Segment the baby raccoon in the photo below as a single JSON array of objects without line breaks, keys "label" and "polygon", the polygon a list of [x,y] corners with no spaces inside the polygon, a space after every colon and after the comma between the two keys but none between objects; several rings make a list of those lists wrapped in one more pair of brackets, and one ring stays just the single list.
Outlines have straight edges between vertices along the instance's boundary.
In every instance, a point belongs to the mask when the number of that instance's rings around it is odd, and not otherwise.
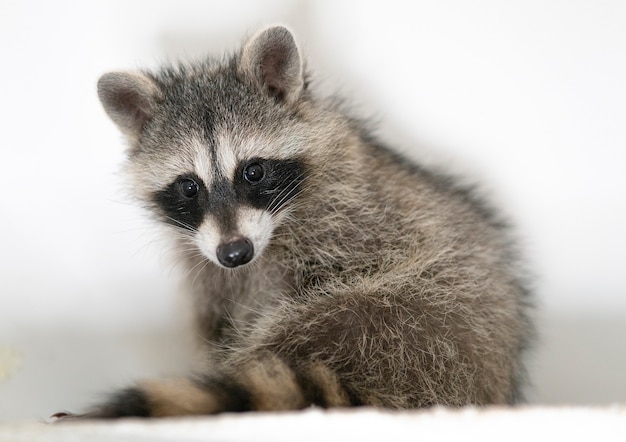
[{"label": "baby raccoon", "polygon": [[310,91],[301,54],[289,30],[274,26],[255,35],[234,55],[161,68],[158,72],[121,72],[105,74],[98,82],[98,94],[106,112],[129,141],[128,167],[137,196],[169,230],[179,245],[181,264],[194,275],[192,288],[200,335],[211,344],[212,370],[185,378],[148,381],[118,392],[82,417],[161,416],[209,414],[229,411],[302,409],[309,406],[340,407],[364,405],[395,408],[413,408],[437,405],[512,404],[521,399],[520,388],[524,375],[522,355],[531,334],[528,295],[505,223],[466,188],[391,151],[368,132],[366,125],[346,115],[332,102],[318,98]]}]

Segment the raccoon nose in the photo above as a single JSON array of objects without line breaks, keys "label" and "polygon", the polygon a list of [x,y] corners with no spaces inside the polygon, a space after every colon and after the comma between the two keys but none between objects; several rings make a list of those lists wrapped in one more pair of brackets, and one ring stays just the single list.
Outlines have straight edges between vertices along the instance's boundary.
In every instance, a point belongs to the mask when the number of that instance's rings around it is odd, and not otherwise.
[{"label": "raccoon nose", "polygon": [[216,252],[219,262],[226,267],[231,268],[246,264],[251,261],[254,254],[254,248],[252,242],[246,238],[238,238],[229,242],[218,245]]}]

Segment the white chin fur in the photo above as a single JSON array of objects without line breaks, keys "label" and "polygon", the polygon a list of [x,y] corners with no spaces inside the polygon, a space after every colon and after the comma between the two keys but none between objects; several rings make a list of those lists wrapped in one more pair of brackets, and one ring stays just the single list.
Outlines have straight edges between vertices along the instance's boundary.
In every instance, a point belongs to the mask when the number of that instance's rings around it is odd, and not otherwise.
[{"label": "white chin fur", "polygon": [[244,237],[248,239],[252,242],[254,249],[254,255],[251,261],[246,266],[255,261],[263,252],[270,240],[274,229],[274,223],[271,216],[267,211],[246,207],[241,207],[237,213],[237,226],[233,226],[233,231],[227,236],[223,236],[211,216],[207,216],[197,231],[195,241],[198,248],[210,261],[219,266],[225,268],[218,260],[216,252],[219,245],[236,237]]}]

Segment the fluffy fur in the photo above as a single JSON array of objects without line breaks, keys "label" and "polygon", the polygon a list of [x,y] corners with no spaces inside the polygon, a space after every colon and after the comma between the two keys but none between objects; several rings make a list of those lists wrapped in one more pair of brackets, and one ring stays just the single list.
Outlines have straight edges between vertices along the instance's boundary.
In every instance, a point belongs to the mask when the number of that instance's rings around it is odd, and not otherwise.
[{"label": "fluffy fur", "polygon": [[211,345],[212,370],[183,379],[144,382],[115,394],[83,417],[158,416],[219,413],[225,411],[298,409],[316,404],[323,407],[365,405],[398,408],[476,404],[511,404],[519,401],[524,372],[522,358],[531,333],[527,292],[507,227],[499,217],[469,190],[394,153],[369,134],[366,126],[310,92],[301,55],[290,31],[276,26],[256,34],[237,53],[218,59],[166,67],[156,72],[110,73],[100,78],[98,93],[105,109],[130,142],[128,168],[137,196],[171,231],[180,248],[180,260],[193,276],[192,290],[200,333]]}]

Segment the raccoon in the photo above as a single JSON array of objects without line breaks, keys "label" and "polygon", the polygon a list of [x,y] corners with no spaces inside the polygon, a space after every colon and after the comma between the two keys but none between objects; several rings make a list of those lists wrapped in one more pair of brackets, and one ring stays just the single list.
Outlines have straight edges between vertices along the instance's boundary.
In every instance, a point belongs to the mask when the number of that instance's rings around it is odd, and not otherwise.
[{"label": "raccoon", "polygon": [[506,222],[468,187],[403,157],[380,142],[365,123],[349,115],[337,101],[313,94],[300,50],[290,30],[280,26],[263,29],[234,53],[197,62],[168,65],[155,72],[118,72],[105,74],[98,82],[98,93],[104,109],[128,140],[128,170],[135,195],[169,230],[180,251],[178,259],[193,276],[192,293],[198,331],[211,348],[206,351],[212,368],[185,378],[144,381],[118,392],[80,416],[98,418],[196,415],[255,410],[296,410],[311,406],[330,407],[371,406],[404,409],[438,405],[455,406],[518,403],[525,377],[523,355],[532,335],[529,290]]}]

